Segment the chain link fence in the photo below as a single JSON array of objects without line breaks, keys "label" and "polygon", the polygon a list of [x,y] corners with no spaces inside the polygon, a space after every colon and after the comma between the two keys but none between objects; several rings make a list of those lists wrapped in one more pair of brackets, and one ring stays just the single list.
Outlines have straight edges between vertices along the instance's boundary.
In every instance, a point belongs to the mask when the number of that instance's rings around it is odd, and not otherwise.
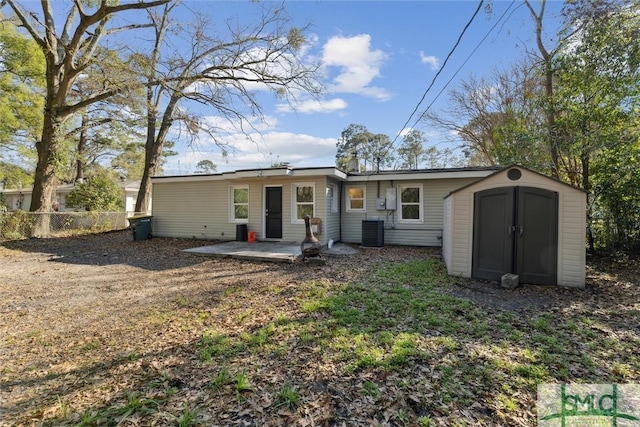
[{"label": "chain link fence", "polygon": [[131,215],[126,212],[58,212],[42,213],[22,211],[0,213],[0,241],[13,240],[34,237],[62,237],[77,234],[85,234],[124,229],[130,226],[126,218]]}]

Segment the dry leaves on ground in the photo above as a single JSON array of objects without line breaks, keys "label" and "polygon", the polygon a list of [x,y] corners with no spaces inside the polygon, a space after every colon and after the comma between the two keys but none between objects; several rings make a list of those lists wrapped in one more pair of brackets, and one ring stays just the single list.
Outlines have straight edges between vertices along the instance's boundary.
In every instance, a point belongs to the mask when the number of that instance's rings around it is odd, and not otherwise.
[{"label": "dry leaves on ground", "polygon": [[[448,400],[440,388],[442,375],[465,377],[467,365],[482,363],[492,370],[496,355],[482,353],[478,340],[463,336],[451,344],[437,328],[423,334],[425,357],[397,370],[377,366],[349,369],[349,355],[324,346],[341,327],[329,311],[310,306],[354,283],[364,282],[383,264],[439,257],[438,249],[393,247],[362,250],[352,256],[328,257],[326,266],[309,266],[302,263],[277,264],[197,257],[180,251],[207,242],[166,238],[134,242],[127,231],[91,236],[9,242],[0,248],[0,334],[2,338],[0,385],[0,425],[112,425],[122,420],[122,425],[383,425],[447,425],[457,418],[473,424],[525,425],[533,420],[535,393],[528,388],[513,391],[508,397],[518,401],[517,410],[509,411],[510,401],[501,402],[506,392],[491,390],[481,377],[460,381],[478,401]],[[585,291],[525,286],[507,292],[492,284],[461,280],[447,288],[446,294],[469,299],[484,315],[499,318],[515,312],[513,324],[542,310],[557,316],[591,313],[596,338],[604,331],[625,340],[639,340],[638,326],[629,328],[629,319],[639,319],[638,272],[631,260],[613,269],[606,258],[591,261],[589,285]],[[437,367],[448,360],[452,362],[452,373]],[[623,358],[619,369],[639,367],[628,363],[629,357]],[[624,374],[627,380],[638,380],[638,371]],[[591,378],[601,369],[608,380],[610,374],[597,365]],[[353,333],[350,338],[367,340],[363,334]],[[522,357],[515,348],[513,357]],[[579,358],[581,349],[572,349]]]}]

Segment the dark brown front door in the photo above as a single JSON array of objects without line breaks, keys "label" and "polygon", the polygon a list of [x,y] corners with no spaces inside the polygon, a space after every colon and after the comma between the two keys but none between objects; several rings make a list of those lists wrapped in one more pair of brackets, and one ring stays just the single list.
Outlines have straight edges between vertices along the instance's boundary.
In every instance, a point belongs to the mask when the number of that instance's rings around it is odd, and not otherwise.
[{"label": "dark brown front door", "polygon": [[507,187],[482,191],[475,194],[474,201],[474,220],[472,277],[498,281],[504,273],[513,273],[519,275],[520,282],[535,284],[556,284],[558,204],[558,196],[556,192],[530,187]]},{"label": "dark brown front door", "polygon": [[278,239],[282,239],[282,187],[265,187],[265,232],[266,238]]}]

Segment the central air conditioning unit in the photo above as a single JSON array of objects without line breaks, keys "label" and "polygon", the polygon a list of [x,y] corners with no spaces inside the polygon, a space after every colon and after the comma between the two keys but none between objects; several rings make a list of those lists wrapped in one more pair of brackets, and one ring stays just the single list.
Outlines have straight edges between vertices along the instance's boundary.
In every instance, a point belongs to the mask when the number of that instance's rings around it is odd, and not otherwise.
[{"label": "central air conditioning unit", "polygon": [[363,220],[362,223],[362,243],[361,243],[363,247],[384,247],[384,220]]}]

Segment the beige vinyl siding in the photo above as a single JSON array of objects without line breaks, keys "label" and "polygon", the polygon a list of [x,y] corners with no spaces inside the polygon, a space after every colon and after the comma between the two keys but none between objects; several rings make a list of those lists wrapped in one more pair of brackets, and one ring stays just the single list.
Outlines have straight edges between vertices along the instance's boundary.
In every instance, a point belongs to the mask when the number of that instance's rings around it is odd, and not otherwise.
[{"label": "beige vinyl siding", "polygon": [[474,193],[493,188],[520,186],[536,187],[558,192],[558,241],[557,280],[559,285],[565,286],[580,287],[584,286],[585,276],[585,257],[586,194],[582,191],[548,178],[521,168],[522,177],[516,181],[509,180],[506,175],[507,171],[503,171],[453,193],[449,198],[452,198],[451,247],[444,250],[451,252],[450,260],[445,259],[450,274],[466,277],[471,277],[472,272],[474,199]]},{"label": "beige vinyl siding", "polygon": [[[342,241],[352,243],[361,243],[362,220],[379,219],[385,221],[385,244],[416,246],[441,246],[444,223],[444,197],[452,191],[477,180],[477,178],[461,178],[459,179],[440,179],[424,180],[380,181],[380,193],[378,193],[378,182],[357,182],[352,185],[365,185],[366,191],[366,212],[348,212],[345,207],[350,183],[344,183],[343,200],[343,216]],[[400,196],[397,192],[397,211],[376,210],[376,201],[377,197],[386,198],[386,188],[398,188],[398,184],[407,185],[422,185],[422,221],[418,223],[409,223],[399,222]]]},{"label": "beige vinyl siding", "polygon": [[[356,183],[344,182],[341,196],[342,222],[342,241],[348,243],[361,243],[362,227],[362,221],[366,219],[385,219],[385,211],[376,211],[375,206],[377,190],[377,182],[354,182]],[[353,186],[365,188],[365,212],[355,211],[347,211],[349,192],[349,188]],[[388,184],[387,182],[380,182],[381,194],[384,194],[385,189]]]},{"label": "beige vinyl siding", "polygon": [[[279,179],[278,185],[282,184],[283,194],[283,236],[282,240],[299,242],[304,239],[306,232],[304,222],[298,223],[292,221],[292,211],[293,207],[292,202],[293,189],[295,184],[310,184],[314,186],[314,208],[315,216],[321,219],[323,226],[326,221],[326,177],[301,177],[299,178],[293,177],[288,179]],[[324,234],[317,238],[322,242],[325,240]],[[262,229],[264,232],[264,218],[262,224]],[[264,203],[264,190],[263,192],[263,207]],[[267,184],[272,186],[272,183]]]},{"label": "beige vinyl siding", "polygon": [[451,265],[452,249],[451,251],[452,245],[451,246],[452,236],[452,218],[453,200],[450,196],[444,200],[444,223],[443,221],[442,252],[443,259],[447,267],[448,274],[452,274],[448,267]]},{"label": "beige vinyl siding", "polygon": [[472,243],[472,221],[473,215],[472,208],[473,204],[468,197],[456,197],[453,201],[452,240],[451,256],[453,263],[451,270],[451,274],[456,275],[461,275],[465,277],[470,277],[471,273],[471,267],[469,255],[469,248]]},{"label": "beige vinyl siding", "polygon": [[326,188],[327,189],[326,193],[328,196],[328,189],[332,186],[334,186],[335,190],[334,198],[337,205],[337,212],[333,213],[331,211],[330,200],[326,197],[326,219],[321,226],[321,231],[320,235],[316,237],[320,240],[322,244],[327,244],[329,240],[333,240],[335,242],[340,240],[340,214],[341,196],[340,192],[341,184],[337,180],[327,179]]},{"label": "beige vinyl siding", "polygon": [[[247,223],[247,230],[256,232],[257,238],[261,239],[262,226],[263,219],[262,215],[263,211],[263,197],[262,186],[260,182],[252,181],[223,181],[223,183],[217,184],[214,185],[223,185],[226,189],[227,194],[226,199],[227,210],[226,213],[226,219],[229,220],[231,205],[231,195],[230,190],[231,186],[239,186],[248,185],[249,189],[249,217]],[[230,224],[234,229],[234,239],[235,237],[235,224]]]},{"label": "beige vinyl siding", "polygon": [[223,185],[209,181],[187,182],[153,183],[153,234],[160,237],[176,237],[206,239],[235,239],[235,224],[228,222],[228,185]]},{"label": "beige vinyl siding", "polygon": [[[158,236],[209,239],[235,240],[236,224],[230,217],[231,187],[249,186],[249,216],[247,227],[249,231],[256,231],[259,239],[264,238],[264,192],[266,186],[282,186],[283,228],[282,240],[301,241],[305,235],[304,223],[292,223],[291,209],[292,205],[292,191],[294,183],[308,183],[314,186],[315,212],[325,226],[327,205],[326,196],[326,178],[322,177],[280,178],[261,179],[188,181],[182,182],[153,182],[153,233]],[[324,232],[321,236],[321,241],[327,242]]]},{"label": "beige vinyl siding", "polygon": [[585,280],[585,270],[586,258],[585,241],[586,219],[585,211],[586,203],[586,193],[575,191],[566,191],[564,196],[564,216],[565,220],[561,221],[562,227],[559,231],[559,245],[558,252],[562,254],[562,263],[559,259],[558,270],[558,277],[561,278],[561,284],[565,286],[580,287],[584,286]]}]

